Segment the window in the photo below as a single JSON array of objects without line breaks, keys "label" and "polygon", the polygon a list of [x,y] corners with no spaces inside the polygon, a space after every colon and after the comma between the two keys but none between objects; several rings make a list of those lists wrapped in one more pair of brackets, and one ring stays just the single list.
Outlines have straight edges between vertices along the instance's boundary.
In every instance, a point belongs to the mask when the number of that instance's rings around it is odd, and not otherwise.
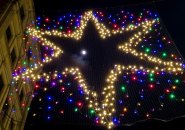
[{"label": "window", "polygon": [[4,85],[4,83],[2,75],[0,75],[0,93]]},{"label": "window", "polygon": [[24,94],[23,91],[23,89],[20,94],[20,102],[22,102]]},{"label": "window", "polygon": [[25,16],[24,10],[23,6],[21,6],[20,11],[20,17],[22,21],[24,20]]},{"label": "window", "polygon": [[9,108],[8,100],[6,100],[3,106],[2,111],[2,119],[4,119],[6,117],[7,113],[7,112]]},{"label": "window", "polygon": [[32,56],[32,50],[30,48],[30,46],[27,52],[28,62]]},{"label": "window", "polygon": [[12,37],[12,33],[10,27],[10,25],[6,30],[6,36],[8,43]]},{"label": "window", "polygon": [[13,118],[10,122],[9,129],[12,130],[14,129],[14,125]]},{"label": "window", "polygon": [[14,47],[11,53],[11,59],[13,65],[16,59],[16,55]]}]

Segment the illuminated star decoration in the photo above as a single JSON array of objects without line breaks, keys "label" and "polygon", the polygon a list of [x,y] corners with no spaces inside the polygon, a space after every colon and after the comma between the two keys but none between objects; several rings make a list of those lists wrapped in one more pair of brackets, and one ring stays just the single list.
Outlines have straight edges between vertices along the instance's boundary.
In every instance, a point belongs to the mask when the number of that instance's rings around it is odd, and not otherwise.
[{"label": "illuminated star decoration", "polygon": [[[181,74],[183,73],[183,66],[182,62],[175,61],[169,60],[165,60],[156,56],[149,54],[150,50],[149,48],[146,48],[146,53],[140,52],[137,50],[137,46],[143,41],[143,37],[152,32],[152,28],[155,23],[159,22],[159,19],[155,19],[147,20],[143,21],[136,25],[131,24],[123,28],[119,28],[115,30],[110,30],[94,16],[92,11],[86,11],[82,17],[80,22],[80,26],[77,30],[73,32],[63,33],[56,30],[49,31],[45,31],[39,30],[33,28],[29,28],[29,35],[38,40],[42,42],[42,45],[52,47],[54,52],[52,57],[56,57],[62,54],[62,50],[42,36],[50,35],[48,36],[56,36],[61,37],[72,38],[77,40],[81,39],[85,28],[87,24],[90,20],[94,23],[100,35],[100,37],[104,39],[113,35],[120,34],[131,31],[135,31],[136,29],[141,28],[141,31],[136,31],[129,39],[126,43],[123,43],[118,46],[119,50],[132,55],[141,59],[142,60],[153,63],[157,66],[150,68],[151,67],[146,68],[142,66],[131,65],[127,66],[116,64],[114,68],[108,71],[109,73],[106,79],[106,86],[104,86],[102,94],[104,98],[101,102],[98,99],[99,95],[94,91],[90,90],[90,88],[79,68],[76,67],[72,68],[65,68],[61,75],[73,75],[84,92],[85,98],[87,100],[89,108],[94,111],[99,119],[100,123],[108,127],[108,128],[112,128],[115,124],[115,120],[114,115],[117,110],[115,107],[116,100],[116,96],[115,83],[118,79],[118,77],[126,73],[136,73],[140,72],[144,75],[150,75],[166,73]],[[47,63],[53,59],[47,56],[43,61],[43,63],[38,64],[35,68],[29,69],[24,72],[20,74],[15,74],[14,80],[21,78],[25,80],[30,78],[34,80],[38,80],[43,77],[47,80],[51,79],[50,78],[50,74],[45,74],[37,75],[33,73],[37,68],[42,67],[44,62]],[[122,86],[121,89],[123,92],[127,90],[127,86]],[[127,112],[129,108],[125,107],[122,112]],[[149,84],[151,89],[156,86],[153,84]],[[170,95],[171,98],[175,98],[175,96],[172,92]],[[83,49],[81,54],[87,54]],[[137,77],[135,76],[132,81],[137,80]],[[154,80],[151,75],[150,80],[152,81]],[[151,115],[147,114],[145,115],[148,117]],[[138,102],[138,107],[141,104]],[[162,55],[164,56],[167,54],[165,53]],[[170,94],[170,89],[169,92]]]}]

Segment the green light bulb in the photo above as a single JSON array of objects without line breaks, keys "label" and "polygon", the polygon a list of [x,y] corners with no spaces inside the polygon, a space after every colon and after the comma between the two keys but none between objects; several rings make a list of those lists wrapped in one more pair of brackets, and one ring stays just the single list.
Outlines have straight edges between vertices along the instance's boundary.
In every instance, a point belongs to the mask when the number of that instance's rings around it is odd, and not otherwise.
[{"label": "green light bulb", "polygon": [[166,57],[167,55],[166,51],[165,53],[164,51],[162,54],[163,57]]},{"label": "green light bulb", "polygon": [[175,83],[178,84],[180,82],[179,79],[175,79]]},{"label": "green light bulb", "polygon": [[150,52],[150,48],[146,48],[145,51],[145,52],[149,53],[147,52]]},{"label": "green light bulb", "polygon": [[170,99],[175,99],[175,95],[172,93],[169,95]]},{"label": "green light bulb", "polygon": [[96,112],[94,111],[96,110],[92,109],[90,110],[90,114],[94,114]]},{"label": "green light bulb", "polygon": [[58,28],[61,30],[64,28],[61,26]]},{"label": "green light bulb", "polygon": [[153,80],[154,82],[154,78],[150,78],[151,83]]},{"label": "green light bulb", "polygon": [[26,65],[26,61],[23,61],[23,64]]},{"label": "green light bulb", "polygon": [[152,77],[155,75],[152,73],[150,73],[149,76]]},{"label": "green light bulb", "polygon": [[126,88],[123,84],[121,87],[121,91],[124,92],[126,91]]},{"label": "green light bulb", "polygon": [[78,110],[78,108],[75,108],[74,111],[77,112]]}]

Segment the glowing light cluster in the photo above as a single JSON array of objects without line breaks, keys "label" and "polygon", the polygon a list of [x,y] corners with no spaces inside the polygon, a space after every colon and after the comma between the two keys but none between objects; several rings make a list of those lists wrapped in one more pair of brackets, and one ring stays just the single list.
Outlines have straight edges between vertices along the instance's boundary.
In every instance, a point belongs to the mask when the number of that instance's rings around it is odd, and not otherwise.
[{"label": "glowing light cluster", "polygon": [[[115,125],[113,117],[116,111],[116,106],[115,108],[116,100],[116,96],[115,83],[120,75],[125,71],[125,72],[129,71],[138,72],[138,70],[142,71],[149,75],[150,73],[150,82],[153,82],[155,80],[151,74],[156,74],[162,72],[176,74],[183,73],[183,64],[180,62],[169,61],[149,54],[150,50],[149,48],[146,49],[146,53],[140,52],[135,48],[141,43],[148,34],[152,32],[152,28],[156,22],[159,22],[159,19],[147,20],[138,23],[137,25],[131,24],[125,27],[111,30],[109,29],[95,17],[92,11],[88,11],[81,17],[80,26],[76,31],[72,32],[70,31],[66,33],[55,30],[48,31],[44,31],[33,28],[28,28],[29,36],[31,37],[43,46],[47,46],[53,49],[54,53],[50,56],[45,56],[41,63],[38,63],[38,65],[32,68],[28,68],[25,72],[14,76],[15,80],[23,79],[25,82],[27,79],[31,79],[34,81],[43,78],[47,81],[51,78],[50,74],[45,73],[36,75],[34,72],[35,71],[46,63],[51,62],[54,57],[57,58],[63,51],[53,43],[43,37],[46,36],[56,36],[61,37],[72,38],[78,40],[82,38],[85,28],[90,20],[93,22],[101,38],[105,39],[114,35],[118,34],[122,34],[126,32],[134,32],[132,36],[128,40],[126,43],[123,43],[118,46],[118,49],[126,53],[128,53],[148,62],[156,65],[154,68],[150,67],[146,68],[142,66],[131,65],[127,66],[121,65],[115,65],[113,69],[109,71],[109,73],[106,80],[106,84],[103,88],[101,95],[98,95],[97,92],[91,90],[82,74],[78,68],[66,68],[62,73],[62,75],[70,75],[74,76],[77,81],[79,85],[83,90],[88,106],[92,113],[96,113],[97,117],[100,119],[100,123],[106,126],[110,129]],[[172,92],[171,94],[169,89],[165,91],[170,93],[169,96],[171,99],[175,99],[176,97]],[[123,114],[127,113],[129,110],[125,105],[123,109]],[[156,86],[152,83],[150,83],[149,88],[153,90]],[[126,92],[127,86],[122,86],[121,88],[122,92]],[[84,104],[78,101],[77,106],[80,107]],[[100,96],[104,97],[102,101],[99,101],[98,98]],[[137,77],[133,76],[133,81],[138,81]],[[163,53],[162,56],[166,58],[167,53]],[[151,116],[147,112],[146,116],[147,118]],[[64,92],[66,88],[61,88],[61,91]],[[74,111],[77,112],[79,108],[75,108]],[[48,108],[50,110],[53,108],[49,105]],[[138,106],[141,106],[141,103],[139,101]],[[176,80],[174,81],[177,83],[180,81]],[[55,82],[51,85],[55,86]],[[43,90],[47,91],[47,87]],[[59,76],[56,73],[55,77]],[[40,87],[38,86],[35,88],[37,89]],[[174,86],[173,89],[177,89]],[[143,96],[141,93],[141,99]],[[62,109],[61,113],[64,113]],[[50,119],[50,116],[47,118]]]},{"label": "glowing light cluster", "polygon": [[31,79],[35,80],[40,78],[40,75],[35,75],[36,72],[35,71],[43,66],[43,64],[47,63],[52,61],[52,59],[57,57],[61,54],[63,53],[61,49],[45,38],[44,38],[40,35],[40,31],[37,30],[37,31],[33,28],[29,28],[28,31],[31,38],[32,36],[32,40],[35,41],[35,40],[40,44],[43,46],[46,46],[53,49],[54,53],[53,54],[49,56],[45,56],[43,60],[42,58],[42,63],[38,62],[39,63],[35,65],[35,67],[26,68],[26,71],[25,71],[18,75],[15,72],[14,77],[15,80],[19,80],[19,78],[21,78],[25,80],[26,79]]},{"label": "glowing light cluster", "polygon": [[137,31],[128,41],[130,41],[128,43],[124,43],[118,46],[118,48],[124,52],[129,53],[143,60],[148,60],[146,61],[152,62],[156,64],[158,64],[161,66],[157,66],[153,69],[151,70],[156,71],[160,70],[162,71],[175,72],[182,71],[182,66],[183,64],[179,62],[167,61],[163,60],[160,58],[153,56],[150,55],[146,53],[140,52],[133,48],[135,47],[142,41],[142,37],[148,34],[153,29],[151,29],[153,25],[155,22],[159,22],[157,18],[157,21],[156,19],[149,21],[148,20],[140,23],[136,25],[136,26],[132,24],[127,26],[126,28],[120,28],[116,30],[111,30],[107,29],[103,23],[98,22],[98,19],[93,15],[92,11],[88,11],[90,12],[86,12],[82,18],[81,23],[80,21],[81,24],[80,28],[77,30],[75,32],[66,34],[67,33],[58,32],[57,30],[47,31],[46,31],[40,34],[45,35],[51,35],[55,36],[73,38],[78,40],[82,37],[85,27],[86,27],[89,20],[92,20],[94,23],[101,37],[104,38],[109,37],[116,34],[121,34],[127,31],[130,31],[137,30],[139,27],[141,31]]},{"label": "glowing light cluster", "polygon": [[[122,93],[121,97],[123,98],[124,96],[124,99],[119,99],[119,105],[122,106],[122,104],[123,100],[127,101],[129,97],[128,92],[129,86],[126,85],[126,80],[127,82],[126,76],[128,79],[128,75],[132,75],[131,80],[137,84],[140,84],[141,89],[139,94],[140,100],[138,100],[136,108],[134,111],[134,114],[137,115],[139,110],[142,106],[144,106],[140,103],[145,101],[143,100],[146,99],[144,92],[150,90],[152,95],[152,91],[156,90],[160,83],[159,82],[156,78],[162,76],[160,75],[165,75],[163,71],[159,71],[155,73],[151,71],[146,70],[141,66],[131,66],[115,65],[108,75],[106,80],[106,84],[103,88],[101,95],[99,95],[94,91],[91,90],[89,85],[87,84],[86,80],[78,68],[67,68],[62,72],[61,73],[56,71],[55,72],[54,74],[48,74],[44,73],[41,79],[43,79],[47,82],[54,80],[58,81],[63,84],[64,80],[62,77],[67,77],[71,75],[77,83],[85,97],[85,102],[87,102],[88,108],[90,112],[90,114],[95,114],[97,118],[95,118],[95,121],[102,124],[108,126],[106,127],[111,128],[115,125],[118,125],[117,119],[114,118],[114,114],[116,113],[116,101],[116,96],[118,96],[116,92],[116,91],[120,91],[115,86],[119,79],[123,76],[125,81],[124,80],[125,84],[121,85],[120,89]],[[164,106],[164,98],[166,98],[172,102],[175,101],[180,102],[184,102],[184,98],[177,98],[176,94],[176,90],[181,90],[180,86],[178,85],[183,83],[180,79],[176,78],[172,79],[166,78],[161,82],[165,83],[164,82],[170,83],[165,87],[163,89],[161,85],[160,88],[165,91],[160,93],[162,95],[158,95],[159,101],[156,103],[160,103],[161,108],[160,112]],[[120,115],[124,117],[130,110],[129,107],[124,104],[121,112],[119,109]],[[83,104],[86,104],[83,102],[79,101],[75,103],[77,107],[74,107],[74,112],[78,112],[82,108]],[[152,108],[152,111],[150,111],[146,112],[146,118],[148,118],[152,117],[152,113],[155,112],[156,108]],[[149,82],[147,83],[148,85],[147,89],[144,89],[146,86],[144,82],[147,77],[148,77]],[[60,89],[62,93],[64,93],[68,87],[63,87],[63,85]],[[67,102],[72,103],[73,99],[69,97]],[[103,97],[103,100],[99,101],[98,100],[99,96]],[[44,92],[48,91],[46,87],[42,88]],[[48,96],[48,101],[52,100],[52,96]],[[53,81],[52,82],[52,86],[51,88],[57,84]],[[39,89],[39,85],[35,85],[35,89]],[[50,109],[54,107],[48,106],[47,110],[52,110]],[[61,110],[62,115],[64,112],[64,110]],[[146,78],[139,78],[141,77],[145,76],[144,77]],[[58,103],[59,102],[54,103],[57,105]],[[43,84],[43,80],[42,83],[40,84]]]}]

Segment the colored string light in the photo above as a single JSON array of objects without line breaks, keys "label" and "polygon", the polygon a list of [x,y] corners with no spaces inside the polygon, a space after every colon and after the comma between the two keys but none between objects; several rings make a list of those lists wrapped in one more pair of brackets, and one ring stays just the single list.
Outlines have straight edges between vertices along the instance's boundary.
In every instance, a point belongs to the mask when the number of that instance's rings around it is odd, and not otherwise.
[{"label": "colored string light", "polygon": [[[125,23],[123,28],[117,24],[113,24],[114,29],[110,29],[98,19],[100,16],[103,18],[105,14],[99,12],[95,13],[94,15],[92,11],[88,11],[81,15],[80,20],[76,20],[80,23],[73,31],[69,28],[66,32],[58,31],[59,30],[63,30],[63,26],[60,26],[58,30],[52,30],[49,28],[46,30],[39,29],[39,27],[34,28],[29,26],[28,33],[29,37],[33,37],[31,38],[42,46],[43,46],[46,51],[50,50],[50,54],[44,52],[44,57],[41,62],[39,62],[36,64],[30,64],[30,68],[27,68],[20,71],[21,67],[17,69],[13,75],[15,80],[23,79],[25,82],[30,79],[34,81],[43,80],[47,82],[51,81],[51,87],[57,86],[56,82],[51,80],[51,78],[59,80],[59,78],[62,84],[61,76],[71,75],[75,77],[75,79],[82,90],[82,92],[85,96],[90,115],[96,115],[98,119],[95,121],[106,126],[110,129],[116,125],[117,119],[114,118],[114,114],[115,114],[117,110],[115,106],[116,102],[116,88],[115,84],[120,76],[131,71],[134,75],[131,77],[132,81],[127,82],[119,88],[123,93],[125,98],[129,100],[128,87],[129,82],[142,83],[146,81],[142,79],[136,74],[140,74],[143,76],[148,75],[149,82],[149,89],[154,90],[159,83],[156,75],[165,75],[162,73],[171,73],[175,75],[179,75],[183,74],[183,63],[180,61],[175,61],[166,59],[168,52],[163,52],[161,58],[152,54],[152,52],[156,53],[158,51],[153,51],[150,47],[141,45],[147,38],[152,39],[148,35],[153,32],[156,24],[160,22],[158,18],[142,20],[142,17],[138,18],[138,23],[132,23],[127,25],[127,27]],[[123,52],[134,56],[144,61],[155,64],[155,67],[146,67],[135,65],[130,65],[126,66],[117,64],[109,72],[106,79],[106,84],[103,88],[101,95],[94,91],[90,89],[90,87],[83,76],[79,68],[65,68],[63,72],[61,73],[56,72],[53,76],[48,73],[35,74],[35,71],[42,67],[47,63],[52,61],[53,58],[57,58],[63,51],[53,43],[43,36],[54,36],[67,38],[71,38],[76,40],[80,40],[89,21],[93,22],[101,38],[104,39],[113,36],[117,34],[122,34],[126,32],[133,32],[133,35],[125,42],[118,45],[118,50]],[[172,91],[171,89],[165,89],[164,92],[168,94],[170,99],[176,99],[176,95]],[[79,112],[82,107],[84,106],[84,102],[78,101],[75,108],[74,107],[74,112]],[[145,94],[145,90],[141,89],[139,93],[140,100],[144,100],[146,95]],[[122,112],[122,116],[125,116],[129,112],[129,107],[123,106]],[[71,105],[76,101],[72,96],[73,94],[71,93],[68,101]],[[150,112],[145,113],[146,118],[152,117],[153,108]],[[60,92],[65,93],[67,90],[65,86],[60,86]],[[137,49],[140,44],[145,50],[142,52]],[[175,79],[174,82],[177,85],[181,83],[180,79]],[[50,111],[54,108],[51,105],[47,106],[48,111]],[[40,85],[36,84],[34,89],[40,89]],[[46,17],[45,22],[49,24],[50,19]],[[138,108],[142,106],[140,102],[136,102]],[[178,87],[174,86],[171,88],[176,91]],[[99,96],[103,97],[103,100],[99,101],[98,98]],[[161,39],[163,41],[167,41],[166,36]],[[30,48],[29,55],[33,54],[31,50],[34,48]],[[139,110],[134,110],[134,113],[137,115]],[[86,55],[87,53],[83,50],[81,54]],[[49,96],[47,100],[52,101],[53,99]],[[128,16],[124,14],[124,19],[128,19]],[[133,19],[134,15],[130,15],[129,19]],[[64,115],[64,110],[61,110],[60,113]],[[47,119],[49,120],[53,117],[49,116],[48,115]],[[119,100],[120,104],[123,104],[123,100]],[[24,61],[23,66],[27,65],[26,61]],[[48,88],[44,88],[43,91],[48,91]],[[56,101],[55,103],[56,105],[60,102]],[[143,14],[139,15],[143,17]],[[181,101],[185,101],[182,98]],[[33,116],[37,116],[34,113]],[[161,95],[161,100],[163,97]]]}]

